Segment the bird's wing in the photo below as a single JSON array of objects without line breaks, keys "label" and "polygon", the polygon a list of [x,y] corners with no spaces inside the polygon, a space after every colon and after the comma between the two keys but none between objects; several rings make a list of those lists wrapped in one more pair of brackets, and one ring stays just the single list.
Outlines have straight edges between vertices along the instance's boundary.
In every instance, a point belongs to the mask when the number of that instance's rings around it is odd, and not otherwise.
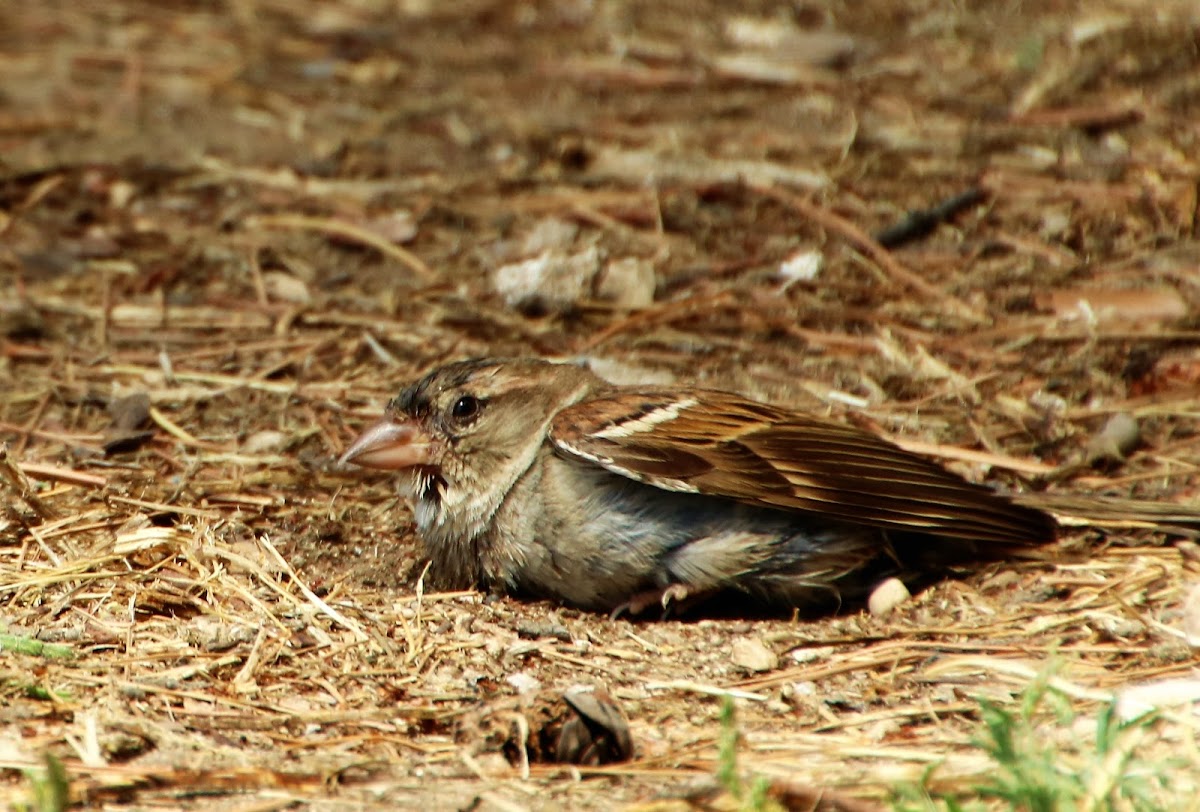
[{"label": "bird's wing", "polygon": [[693,390],[681,392],[621,392],[588,400],[561,411],[552,422],[550,438],[561,454],[594,463],[612,472],[671,491],[702,493],[765,507],[806,511],[857,523],[942,536],[1025,545],[1052,540],[1056,528],[1052,519],[1038,510],[1018,506],[982,486],[968,482],[929,461],[865,431],[767,405],[724,392]]}]

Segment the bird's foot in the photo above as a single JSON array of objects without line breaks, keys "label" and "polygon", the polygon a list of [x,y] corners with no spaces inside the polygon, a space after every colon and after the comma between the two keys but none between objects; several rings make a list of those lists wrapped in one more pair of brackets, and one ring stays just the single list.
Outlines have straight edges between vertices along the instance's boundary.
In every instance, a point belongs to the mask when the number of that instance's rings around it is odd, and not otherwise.
[{"label": "bird's foot", "polygon": [[662,607],[664,619],[673,608],[681,608],[685,602],[692,594],[686,585],[675,583],[660,589],[651,589],[642,591],[635,594],[627,601],[614,609],[610,615],[610,619],[617,619],[625,614],[636,616],[641,614],[656,603]]}]

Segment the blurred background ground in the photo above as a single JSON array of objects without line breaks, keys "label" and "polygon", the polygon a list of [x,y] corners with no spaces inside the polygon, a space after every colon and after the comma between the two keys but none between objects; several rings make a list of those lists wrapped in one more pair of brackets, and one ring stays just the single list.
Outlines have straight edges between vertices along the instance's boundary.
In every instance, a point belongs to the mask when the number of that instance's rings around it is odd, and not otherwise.
[{"label": "blurred background ground", "polygon": [[[441,361],[478,354],[529,354],[586,361],[615,382],[702,383],[851,420],[933,454],[972,479],[1061,498],[1113,496],[1196,510],[1200,410],[1200,8],[1191,0],[754,2],[234,1],[221,2],[0,3],[0,437],[7,444],[0,529],[0,791],[18,803],[46,751],[62,759],[78,801],[135,808],[607,808],[668,797],[690,809],[719,801],[691,794],[717,772],[720,693],[737,693],[742,770],[777,781],[783,804],[878,802],[905,782],[976,799],[975,785],[993,769],[974,747],[982,697],[1009,704],[1052,660],[1078,724],[1049,724],[1040,735],[1067,756],[1094,745],[1094,716],[1110,696],[1175,686],[1194,701],[1196,649],[1188,645],[1189,532],[1123,520],[1069,531],[1051,560],[987,567],[924,592],[883,617],[628,623],[543,604],[422,591],[418,551],[387,479],[338,470],[332,461],[405,380]],[[553,763],[564,690],[600,687],[627,716],[636,758],[600,767]],[[1186,703],[1144,730],[1134,750],[1149,762],[1195,757],[1195,718]],[[1182,767],[1164,808],[1195,804],[1194,773]],[[885,232],[916,210],[936,215],[905,238]],[[1112,417],[1138,425],[1110,449]]]}]

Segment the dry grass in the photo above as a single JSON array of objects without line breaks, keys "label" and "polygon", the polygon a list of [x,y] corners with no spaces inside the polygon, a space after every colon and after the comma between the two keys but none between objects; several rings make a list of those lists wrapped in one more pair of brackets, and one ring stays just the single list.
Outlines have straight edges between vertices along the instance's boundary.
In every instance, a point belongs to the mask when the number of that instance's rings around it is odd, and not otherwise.
[{"label": "dry grass", "polygon": [[[978,748],[981,697],[1011,708],[1051,662],[1075,724],[1034,713],[1029,724],[1071,764],[1086,763],[1105,703],[1163,700],[1196,683],[1196,554],[1200,452],[1200,263],[1197,14],[1193,3],[1118,0],[962,10],[919,0],[875,0],[826,13],[680,4],[462,2],[452,10],[346,0],[306,13],[266,0],[225,7],[127,3],[0,10],[0,53],[10,107],[0,115],[0,262],[12,283],[1,292],[0,461],[0,792],[10,805],[28,797],[45,752],[63,761],[74,798],[92,805],[194,808],[607,808],[666,796],[721,803],[687,789],[718,774],[721,695],[739,696],[740,770],[769,779],[788,808],[871,805],[905,782],[969,798],[996,768]],[[335,469],[336,454],[406,378],[438,361],[484,353],[585,357],[614,380],[696,381],[852,419],[944,460],[971,478],[1031,492],[1077,520],[1049,559],[989,567],[931,588],[886,617],[630,623],[540,604],[423,591],[417,553],[388,482]],[[652,303],[629,310],[592,279],[532,312],[512,307],[492,289],[491,269],[516,260],[547,217],[575,224],[555,250],[649,263],[658,282]],[[580,767],[547,762],[537,734],[562,722],[562,692],[578,684],[603,687],[628,718],[638,757],[625,763]],[[1196,698],[1186,694],[1126,741],[1140,764],[1171,764],[1179,792],[1162,807],[1196,808]],[[885,249],[872,233],[965,192],[976,202],[912,241]],[[781,278],[779,263],[803,250],[822,255],[816,279]],[[1138,421],[1136,445],[1116,450],[1102,430],[1115,414]],[[740,665],[734,646],[767,648],[777,661],[761,673]],[[1105,808],[1104,780],[1097,777],[1088,808]],[[1095,496],[1132,500],[1092,510]]]}]

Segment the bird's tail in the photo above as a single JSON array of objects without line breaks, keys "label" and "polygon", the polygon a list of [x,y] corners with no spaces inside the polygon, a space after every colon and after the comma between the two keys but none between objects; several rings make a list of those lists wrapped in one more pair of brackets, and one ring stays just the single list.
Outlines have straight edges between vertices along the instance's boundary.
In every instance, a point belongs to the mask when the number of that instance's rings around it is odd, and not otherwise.
[{"label": "bird's tail", "polygon": [[1084,527],[1098,529],[1109,532],[1140,529],[1158,530],[1172,534],[1192,538],[1200,537],[1200,505],[1187,505],[1173,502],[1153,501],[1119,497],[1090,496],[1038,493],[1010,494],[1011,502],[1051,514],[1061,528]]}]

